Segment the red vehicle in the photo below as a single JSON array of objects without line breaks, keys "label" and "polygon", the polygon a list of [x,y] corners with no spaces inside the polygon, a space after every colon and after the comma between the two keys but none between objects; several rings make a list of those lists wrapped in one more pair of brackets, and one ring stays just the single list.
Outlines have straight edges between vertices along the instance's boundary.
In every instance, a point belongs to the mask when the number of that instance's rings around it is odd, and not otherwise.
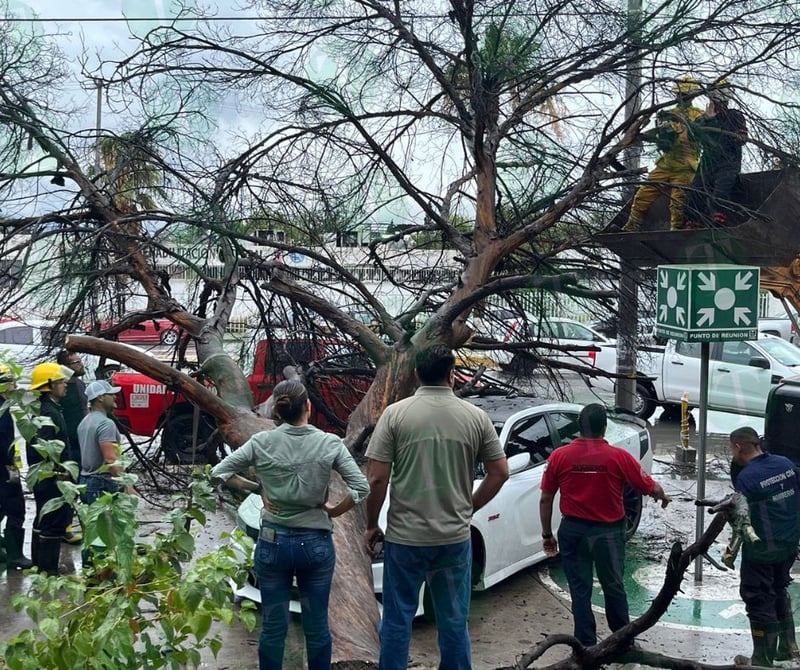
[{"label": "red vehicle", "polygon": [[[340,341],[301,338],[264,340],[257,343],[253,371],[248,378],[257,405],[266,401],[277,383],[283,379],[282,370],[288,365],[301,366],[310,382],[308,387],[312,402],[312,423],[322,429],[343,434],[350,414],[369,387],[373,371],[371,363],[351,345]],[[158,381],[134,371],[124,371],[113,374],[111,383],[122,388],[115,413],[120,425],[136,435],[153,436],[159,429],[163,429],[161,443],[167,459],[172,462],[200,462],[193,443],[194,423],[194,405]],[[215,428],[214,418],[201,412],[198,417],[197,445],[206,442]]]},{"label": "red vehicle", "polygon": [[[171,346],[175,345],[178,341],[182,332],[180,328],[167,319],[151,319],[142,322],[131,328],[122,331],[118,334],[116,339],[120,342],[143,343],[159,343],[165,345]],[[104,328],[110,327],[110,324],[103,324]]]}]

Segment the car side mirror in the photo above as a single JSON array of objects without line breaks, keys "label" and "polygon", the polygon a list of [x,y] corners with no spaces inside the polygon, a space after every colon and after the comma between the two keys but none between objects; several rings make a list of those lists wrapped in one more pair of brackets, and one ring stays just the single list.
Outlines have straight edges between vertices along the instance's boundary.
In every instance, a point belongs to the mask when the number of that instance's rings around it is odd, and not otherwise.
[{"label": "car side mirror", "polygon": [[510,457],[508,461],[509,474],[514,474],[523,470],[529,466],[531,461],[530,456],[527,452],[523,452]]},{"label": "car side mirror", "polygon": [[770,365],[769,361],[765,358],[761,357],[752,357],[749,361],[748,365],[752,367],[768,370],[770,369]]}]

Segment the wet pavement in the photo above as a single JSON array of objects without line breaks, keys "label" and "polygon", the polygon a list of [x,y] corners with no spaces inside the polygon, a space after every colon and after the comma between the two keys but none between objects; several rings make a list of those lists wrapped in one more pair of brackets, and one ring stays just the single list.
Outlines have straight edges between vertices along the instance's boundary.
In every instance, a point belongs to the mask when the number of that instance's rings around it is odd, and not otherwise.
[{"label": "wet pavement", "polygon": [[[551,633],[572,633],[569,601],[558,559],[522,571],[485,592],[474,593],[470,627],[475,670],[486,670],[513,663],[518,656]],[[645,649],[713,664],[730,663],[734,654],[751,652],[747,624],[738,595],[738,576],[735,572],[721,573],[705,564],[702,584],[696,584],[689,570],[683,590],[661,622],[638,638]],[[655,474],[674,501],[666,511],[648,498],[637,535],[629,545],[626,568],[632,616],[642,613],[663,579],[666,557],[674,540],[688,543],[694,538],[696,481],[673,464],[673,455],[679,442],[679,423],[674,421],[654,421],[651,432],[656,446]],[[710,417],[707,468],[710,478],[707,484],[707,497],[721,498],[731,489],[727,476],[727,432],[746,422],[760,431],[759,421],[749,422],[737,416],[716,415]],[[222,637],[223,647],[216,660],[208,654],[202,667],[235,670],[257,668],[258,629],[251,633],[241,628],[231,628],[221,625],[215,627]],[[6,639],[29,625],[27,618],[12,611],[10,597],[28,587],[29,579],[19,572],[0,572],[0,634]],[[413,666],[434,667],[439,663],[435,627],[421,618],[415,621],[411,651]],[[218,544],[220,533],[233,527],[232,515],[220,511],[198,537],[198,548],[209,550]],[[297,617],[290,628],[285,669],[304,668],[302,636]],[[62,570],[72,571],[80,568],[80,548],[63,545]],[[538,662],[539,666],[564,658],[565,648],[554,648]],[[599,635],[607,633],[602,612],[602,598],[595,599]],[[593,394],[579,390],[573,398],[580,403],[593,400]],[[729,536],[726,529],[720,537],[715,552],[720,555]],[[33,511],[31,500],[26,526],[30,528]],[[691,444],[697,446],[697,437],[692,426]],[[331,615],[336,617],[336,604],[331,602]],[[153,531],[157,524],[151,520],[149,532]],[[154,511],[148,514],[154,519],[160,516]],[[800,602],[800,593],[795,593],[795,603]]]}]

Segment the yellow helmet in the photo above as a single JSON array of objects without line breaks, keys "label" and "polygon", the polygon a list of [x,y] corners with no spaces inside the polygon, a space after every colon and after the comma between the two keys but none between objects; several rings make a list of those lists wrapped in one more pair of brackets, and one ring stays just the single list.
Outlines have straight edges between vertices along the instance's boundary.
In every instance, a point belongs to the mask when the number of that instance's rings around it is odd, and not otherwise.
[{"label": "yellow helmet", "polygon": [[9,366],[4,363],[0,362],[0,384],[7,384],[16,381],[16,377],[14,373]]},{"label": "yellow helmet", "polygon": [[694,78],[690,76],[686,76],[675,82],[673,88],[673,92],[676,94],[688,94],[695,93],[700,91],[700,86]]},{"label": "yellow helmet", "polygon": [[50,390],[50,386],[52,382],[67,380],[68,378],[63,371],[62,366],[55,362],[45,362],[34,367],[32,371],[30,389],[33,390]]},{"label": "yellow helmet", "polygon": [[707,96],[714,102],[729,102],[732,98],[732,87],[729,81],[725,78],[721,78],[712,84],[708,86]]}]

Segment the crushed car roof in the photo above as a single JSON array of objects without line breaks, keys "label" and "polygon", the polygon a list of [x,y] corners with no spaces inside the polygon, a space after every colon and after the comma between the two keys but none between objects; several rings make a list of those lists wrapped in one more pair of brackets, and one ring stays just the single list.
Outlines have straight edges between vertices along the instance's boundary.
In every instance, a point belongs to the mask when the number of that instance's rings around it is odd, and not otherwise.
[{"label": "crushed car roof", "polygon": [[546,405],[555,404],[568,404],[558,400],[529,396],[510,396],[494,395],[492,396],[474,396],[463,398],[467,401],[482,409],[496,422],[503,422],[515,413],[525,409]]}]

